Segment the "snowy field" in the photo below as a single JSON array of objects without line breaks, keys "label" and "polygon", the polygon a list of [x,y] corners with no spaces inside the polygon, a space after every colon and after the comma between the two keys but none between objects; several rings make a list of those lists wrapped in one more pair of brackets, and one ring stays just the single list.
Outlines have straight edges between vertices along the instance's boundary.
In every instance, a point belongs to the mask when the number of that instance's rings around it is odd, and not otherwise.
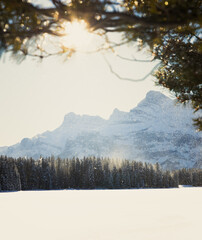
[{"label": "snowy field", "polygon": [[144,190],[72,190],[50,191],[35,191],[4,193],[0,193],[0,239],[3,240],[197,240],[202,239],[202,188],[178,188],[180,189]]}]

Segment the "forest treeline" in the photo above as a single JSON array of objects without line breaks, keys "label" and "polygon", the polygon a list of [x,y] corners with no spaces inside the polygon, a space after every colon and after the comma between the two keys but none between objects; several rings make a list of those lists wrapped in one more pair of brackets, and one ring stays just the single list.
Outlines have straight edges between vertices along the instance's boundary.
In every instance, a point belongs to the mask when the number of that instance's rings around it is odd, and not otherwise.
[{"label": "forest treeline", "polygon": [[76,158],[70,159],[63,159],[51,157],[37,160],[30,158],[27,159],[23,158],[13,158],[4,156],[0,156],[0,191],[38,190],[41,189],[45,190],[56,189],[118,189],[141,188],[163,188],[178,187],[179,184],[184,185],[202,186],[202,169],[184,169],[173,171],[165,171],[161,169],[158,163],[154,164],[144,163],[135,161],[121,160],[117,160],[102,158],[97,158],[93,157],[80,159]]}]

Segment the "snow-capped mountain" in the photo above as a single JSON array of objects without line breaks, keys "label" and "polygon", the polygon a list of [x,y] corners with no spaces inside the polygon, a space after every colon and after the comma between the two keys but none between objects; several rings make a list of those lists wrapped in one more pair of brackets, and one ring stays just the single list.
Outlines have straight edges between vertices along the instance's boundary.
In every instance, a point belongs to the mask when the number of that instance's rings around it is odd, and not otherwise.
[{"label": "snow-capped mountain", "polygon": [[52,132],[48,131],[31,139],[25,138],[18,144],[8,147],[0,148],[0,154],[4,154],[15,157],[24,156],[36,158],[43,156],[48,156],[53,155],[63,157],[73,157],[94,156],[130,159],[149,162],[153,163],[158,162],[165,168],[175,168],[200,166],[202,153],[202,149],[201,145],[202,141],[201,133],[196,132],[192,124],[193,112],[191,108],[180,105],[176,105],[174,101],[159,92],[153,91],[149,91],[144,99],[137,106],[129,112],[125,112],[115,109],[109,119],[105,120],[97,116],[79,115],[72,113],[67,114],[64,118],[63,124]]}]

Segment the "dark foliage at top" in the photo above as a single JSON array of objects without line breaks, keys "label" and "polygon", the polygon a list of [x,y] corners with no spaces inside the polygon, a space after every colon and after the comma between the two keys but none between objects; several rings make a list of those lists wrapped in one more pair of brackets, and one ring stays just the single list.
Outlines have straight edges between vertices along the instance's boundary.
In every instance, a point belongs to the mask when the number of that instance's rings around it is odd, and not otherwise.
[{"label": "dark foliage at top", "polygon": [[[42,58],[52,55],[54,53],[47,52],[43,46],[44,38],[44,34],[61,37],[62,24],[66,21],[70,22],[74,19],[85,20],[88,24],[90,31],[98,32],[104,36],[112,32],[120,32],[124,34],[123,42],[139,41],[140,47],[149,46],[155,59],[161,60],[161,64],[155,75],[157,78],[157,84],[164,86],[176,94],[177,99],[181,102],[185,103],[191,101],[196,112],[202,108],[202,65],[201,30],[201,12],[202,6],[200,0],[149,0],[145,1],[141,0],[124,0],[120,1],[102,0],[73,0],[68,2],[61,0],[51,0],[51,7],[42,7],[34,5],[27,0],[1,0],[0,5],[0,52],[9,51],[21,59],[28,55],[35,56]],[[70,55],[75,51],[62,45],[57,53]],[[198,117],[195,121],[199,129],[202,129],[201,117]],[[115,44],[111,43],[110,49]]]}]

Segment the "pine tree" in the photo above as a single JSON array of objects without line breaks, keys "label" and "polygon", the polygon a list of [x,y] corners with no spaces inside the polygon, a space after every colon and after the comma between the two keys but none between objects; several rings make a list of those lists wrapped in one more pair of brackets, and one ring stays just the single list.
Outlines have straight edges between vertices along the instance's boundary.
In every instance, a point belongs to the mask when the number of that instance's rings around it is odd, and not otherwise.
[{"label": "pine tree", "polygon": [[101,159],[99,158],[98,158],[94,160],[94,171],[95,183],[98,189],[99,188],[103,188],[104,186],[104,177]]},{"label": "pine tree", "polygon": [[12,158],[2,157],[0,159],[0,178],[1,190],[6,191],[17,191],[21,190],[21,185],[20,176],[16,165],[13,159]]},{"label": "pine tree", "polygon": [[112,175],[113,183],[114,188],[119,189],[121,187],[120,182],[121,182],[120,177],[119,171],[117,170],[116,166],[114,166],[112,171]]},{"label": "pine tree", "polygon": [[95,188],[95,184],[94,171],[93,164],[92,160],[89,160],[88,163],[88,188],[93,189]]}]

